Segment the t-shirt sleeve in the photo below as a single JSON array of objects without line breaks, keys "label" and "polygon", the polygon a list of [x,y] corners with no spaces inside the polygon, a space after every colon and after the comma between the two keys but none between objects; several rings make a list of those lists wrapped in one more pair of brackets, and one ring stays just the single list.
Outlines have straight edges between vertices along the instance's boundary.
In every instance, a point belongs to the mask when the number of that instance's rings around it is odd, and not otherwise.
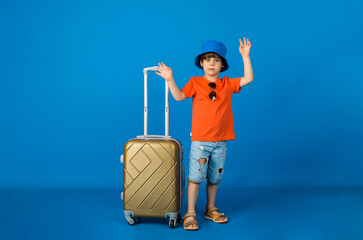
[{"label": "t-shirt sleeve", "polygon": [[241,89],[240,84],[241,78],[229,78],[228,80],[232,89],[234,93],[239,93]]},{"label": "t-shirt sleeve", "polygon": [[195,90],[193,84],[193,78],[191,78],[188,82],[181,90],[184,94],[186,98],[192,97],[195,94]]}]

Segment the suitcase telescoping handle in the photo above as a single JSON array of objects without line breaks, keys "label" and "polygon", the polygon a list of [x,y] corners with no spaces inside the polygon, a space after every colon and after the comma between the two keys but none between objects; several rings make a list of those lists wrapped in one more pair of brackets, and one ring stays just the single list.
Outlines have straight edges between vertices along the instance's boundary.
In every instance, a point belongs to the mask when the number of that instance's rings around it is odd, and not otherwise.
[{"label": "suitcase telescoping handle", "polygon": [[[144,137],[148,136],[148,74],[149,71],[157,71],[157,67],[155,66],[153,67],[146,68],[143,70],[144,74]],[[165,137],[169,137],[169,90],[166,80],[165,83]],[[153,136],[155,137],[157,137],[158,136]],[[151,136],[149,136],[149,137],[153,137]]]}]

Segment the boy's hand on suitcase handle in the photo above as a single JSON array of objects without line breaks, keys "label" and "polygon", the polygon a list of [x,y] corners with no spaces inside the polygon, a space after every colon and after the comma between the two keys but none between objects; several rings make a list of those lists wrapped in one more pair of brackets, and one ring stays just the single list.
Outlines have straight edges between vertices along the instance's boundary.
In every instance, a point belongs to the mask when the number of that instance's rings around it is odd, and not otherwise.
[{"label": "boy's hand on suitcase handle", "polygon": [[155,73],[163,78],[167,81],[171,81],[173,78],[173,73],[170,67],[168,67],[162,62],[163,63],[159,63],[159,67],[157,67],[157,70],[160,72],[155,72]]}]

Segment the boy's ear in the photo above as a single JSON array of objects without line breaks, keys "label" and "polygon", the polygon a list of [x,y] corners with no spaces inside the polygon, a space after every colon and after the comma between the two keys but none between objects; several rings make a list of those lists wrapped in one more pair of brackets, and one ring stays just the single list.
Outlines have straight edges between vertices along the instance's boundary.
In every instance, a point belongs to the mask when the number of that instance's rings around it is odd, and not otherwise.
[{"label": "boy's ear", "polygon": [[203,63],[200,59],[200,64],[203,68]]}]

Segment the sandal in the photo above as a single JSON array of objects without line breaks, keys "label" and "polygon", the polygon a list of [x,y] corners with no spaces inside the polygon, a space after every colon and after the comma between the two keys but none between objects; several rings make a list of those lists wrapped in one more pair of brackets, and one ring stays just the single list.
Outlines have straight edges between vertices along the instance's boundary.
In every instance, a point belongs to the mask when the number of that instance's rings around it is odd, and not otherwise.
[{"label": "sandal", "polygon": [[[184,221],[183,226],[185,230],[188,230],[193,231],[198,230],[198,224],[196,220],[196,214],[194,213],[186,213],[184,217],[183,216]],[[193,217],[195,219],[191,221],[192,220],[185,220],[189,217]],[[196,227],[193,227],[193,225],[196,225]]]},{"label": "sandal", "polygon": [[[204,217],[209,220],[210,220],[216,223],[226,223],[228,220],[224,213],[220,213],[218,209],[214,207],[206,207],[206,211],[204,213]],[[212,214],[212,212],[217,212],[216,214]]]}]

